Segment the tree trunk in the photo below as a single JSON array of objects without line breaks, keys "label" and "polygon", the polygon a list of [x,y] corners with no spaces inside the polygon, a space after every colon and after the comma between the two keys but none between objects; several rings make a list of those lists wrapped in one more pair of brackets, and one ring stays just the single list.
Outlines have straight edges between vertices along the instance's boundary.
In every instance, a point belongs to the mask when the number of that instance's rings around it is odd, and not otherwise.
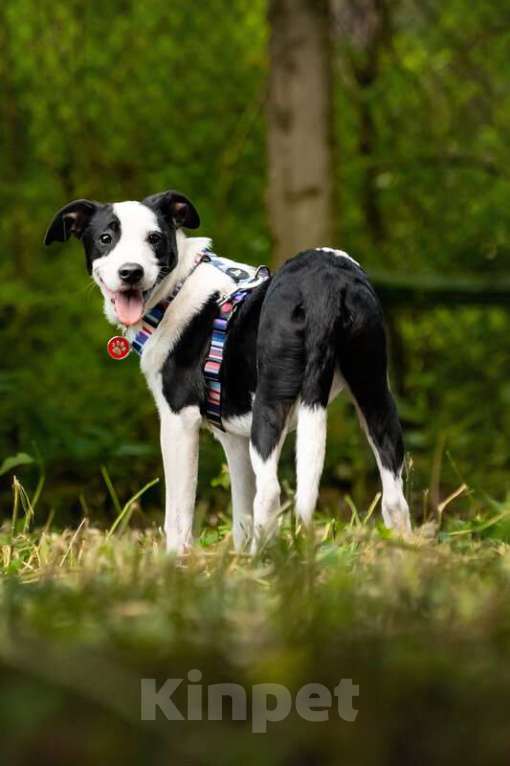
[{"label": "tree trunk", "polygon": [[269,184],[267,199],[273,244],[273,260],[278,264],[302,249],[332,244],[333,228],[332,192],[333,188],[332,91],[332,73],[329,2],[325,0],[269,0],[270,41],[269,47],[270,65],[268,111],[268,138]]},{"label": "tree trunk", "polygon": [[392,12],[398,4],[397,0],[346,0],[331,0],[334,23],[335,35],[350,54],[350,61],[354,77],[358,87],[359,137],[359,151],[364,167],[361,186],[361,204],[367,231],[375,248],[380,248],[386,238],[386,234],[383,215],[381,211],[377,181],[379,170],[376,163],[377,135],[371,97],[373,87],[379,77],[381,53],[391,45],[392,35]]}]

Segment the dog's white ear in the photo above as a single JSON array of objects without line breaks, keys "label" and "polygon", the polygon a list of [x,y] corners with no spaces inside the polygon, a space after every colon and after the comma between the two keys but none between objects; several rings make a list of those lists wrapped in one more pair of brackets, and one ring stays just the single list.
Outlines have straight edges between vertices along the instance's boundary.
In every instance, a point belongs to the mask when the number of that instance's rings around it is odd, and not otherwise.
[{"label": "dog's white ear", "polygon": [[176,228],[183,227],[190,229],[195,229],[199,227],[200,223],[200,219],[197,210],[189,199],[182,193],[172,190],[156,194],[143,199],[143,203],[157,210],[164,216],[167,221],[172,223]]},{"label": "dog's white ear", "polygon": [[47,246],[56,241],[64,242],[73,234],[80,239],[92,216],[97,210],[101,203],[99,203],[85,199],[80,199],[69,203],[56,214],[47,231],[43,242]]}]

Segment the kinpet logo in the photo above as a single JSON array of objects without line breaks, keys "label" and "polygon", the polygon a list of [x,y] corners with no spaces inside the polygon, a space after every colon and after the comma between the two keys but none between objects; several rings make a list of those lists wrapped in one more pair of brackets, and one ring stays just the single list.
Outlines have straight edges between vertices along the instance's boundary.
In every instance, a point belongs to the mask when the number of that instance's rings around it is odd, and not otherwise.
[{"label": "kinpet logo", "polygon": [[294,709],[301,718],[308,722],[328,721],[333,715],[346,722],[355,722],[358,712],[353,703],[353,699],[359,696],[359,686],[353,683],[352,679],[341,679],[332,691],[321,683],[307,683],[298,690],[294,697],[286,686],[276,683],[260,683],[247,688],[237,683],[201,684],[202,674],[199,669],[192,669],[187,673],[186,696],[186,710],[180,710],[173,698],[174,693],[185,683],[183,678],[170,678],[158,687],[156,678],[141,678],[141,718],[145,721],[155,721],[158,712],[170,721],[202,720],[221,721],[227,718],[234,721],[250,721],[252,733],[267,733],[269,723],[277,723],[287,718]]}]

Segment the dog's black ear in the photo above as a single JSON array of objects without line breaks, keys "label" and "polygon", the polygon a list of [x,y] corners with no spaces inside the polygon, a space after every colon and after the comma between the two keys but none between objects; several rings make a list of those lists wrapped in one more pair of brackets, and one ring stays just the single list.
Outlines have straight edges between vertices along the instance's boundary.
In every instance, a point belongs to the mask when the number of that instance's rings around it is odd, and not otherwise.
[{"label": "dog's black ear", "polygon": [[158,194],[152,195],[144,199],[143,203],[159,211],[168,221],[173,223],[178,228],[182,226],[189,229],[197,229],[200,224],[200,219],[197,211],[193,204],[185,195],[173,190],[169,190]]},{"label": "dog's black ear", "polygon": [[47,231],[43,242],[47,246],[56,241],[64,242],[73,234],[80,239],[89,222],[92,216],[98,209],[99,203],[85,199],[80,199],[69,203],[56,214]]}]

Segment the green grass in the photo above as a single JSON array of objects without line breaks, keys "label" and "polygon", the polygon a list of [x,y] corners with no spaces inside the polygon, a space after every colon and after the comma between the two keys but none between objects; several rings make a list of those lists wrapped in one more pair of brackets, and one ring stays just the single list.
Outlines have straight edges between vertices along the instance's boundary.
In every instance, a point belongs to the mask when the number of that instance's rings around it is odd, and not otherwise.
[{"label": "green grass", "polygon": [[[276,543],[255,559],[234,554],[227,523],[205,532],[196,548],[180,560],[167,557],[159,530],[136,531],[127,525],[136,498],[124,505],[117,503],[117,520],[109,530],[95,529],[86,519],[73,531],[38,528],[29,499],[16,481],[13,518],[2,526],[0,537],[2,576],[0,588],[0,707],[2,764],[121,764],[341,764],[449,763],[454,757],[475,765],[507,762],[510,691],[510,502],[497,505],[485,499],[477,501],[470,519],[455,517],[456,495],[441,505],[438,514],[406,541],[392,537],[377,521],[376,501],[364,510],[353,508],[349,524],[319,514],[312,541],[295,531],[289,511],[283,515],[281,533]],[[282,683],[293,693],[305,683],[320,682],[332,690],[341,678],[350,678],[360,686],[357,721],[348,724],[332,713],[328,722],[306,723],[294,713],[280,723],[269,724],[268,734],[252,735],[249,721],[140,721],[140,678],[184,678],[192,667],[202,670],[202,683],[237,682],[249,690],[256,683]],[[185,711],[185,695],[174,694],[175,702]]]}]

